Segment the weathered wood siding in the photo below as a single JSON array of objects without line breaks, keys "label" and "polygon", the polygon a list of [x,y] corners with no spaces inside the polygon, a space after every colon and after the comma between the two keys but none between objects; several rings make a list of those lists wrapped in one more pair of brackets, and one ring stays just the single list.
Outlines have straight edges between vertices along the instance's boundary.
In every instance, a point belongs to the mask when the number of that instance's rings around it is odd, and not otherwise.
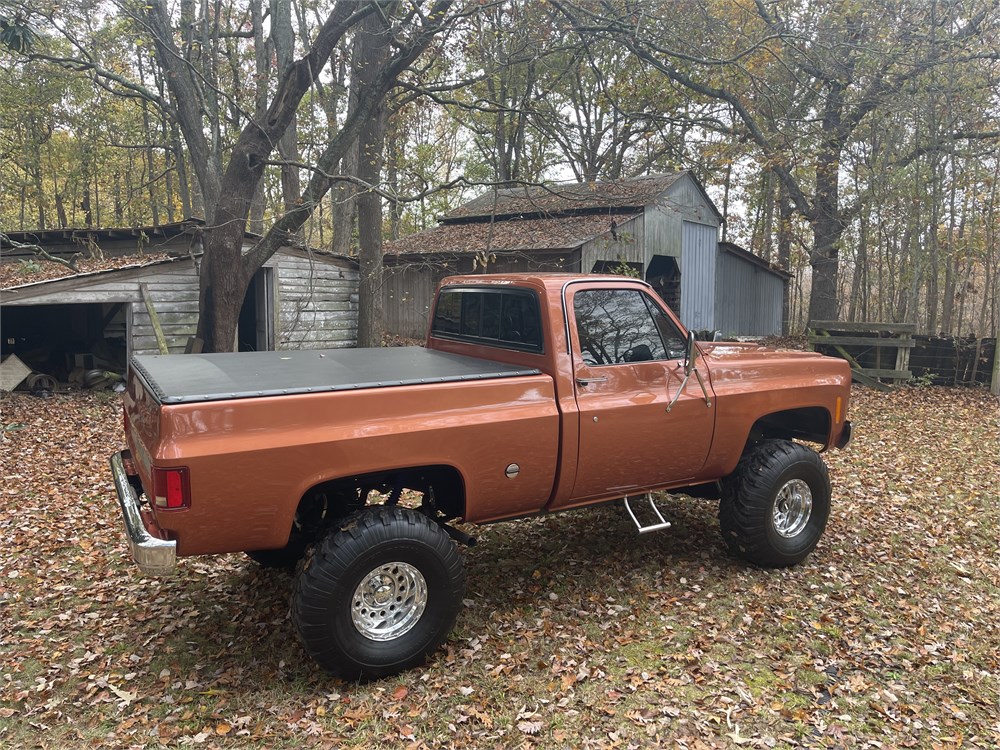
[{"label": "weathered wood siding", "polygon": [[660,255],[680,259],[682,246],[682,220],[678,215],[669,210],[659,206],[648,207],[644,215],[645,247],[648,252],[645,262],[647,266],[653,255]]},{"label": "weathered wood siding", "polygon": [[641,264],[644,272],[648,264],[646,220],[643,214],[616,225],[614,237],[610,232],[610,216],[609,220],[609,231],[583,244],[580,250],[580,262],[578,268],[566,269],[591,274],[596,263],[600,261],[635,263]]},{"label": "weathered wood siding", "polygon": [[[187,259],[163,266],[164,270],[156,269],[155,273],[149,273],[134,280],[132,284],[137,289],[140,282],[146,283],[169,350],[171,354],[183,353],[190,337],[194,336],[197,330],[198,314],[199,279],[192,260]],[[142,301],[131,303],[130,354],[158,354],[159,350],[150,317]]]},{"label": "weathered wood siding", "polygon": [[782,278],[731,253],[719,250],[718,255],[715,296],[716,302],[716,311],[714,327],[720,330],[724,336],[739,335],[755,336],[782,335],[782,301],[784,284]]},{"label": "weathered wood siding", "polygon": [[672,186],[656,205],[647,207],[645,214],[645,235],[646,265],[654,255],[662,255],[679,259],[683,258],[684,221],[718,228],[720,223],[717,214],[695,182],[690,176],[686,175]]},{"label": "weathered wood siding", "polygon": [[0,296],[4,305],[32,306],[37,305],[105,303],[128,303],[129,353],[159,353],[150,318],[141,297],[139,283],[146,283],[171,353],[182,353],[190,336],[195,334],[198,312],[198,278],[192,259],[180,259],[173,262],[136,269],[82,277],[60,279],[12,291]]},{"label": "weathered wood siding", "polygon": [[265,265],[275,269],[277,326],[276,349],[314,349],[351,347],[357,345],[358,295],[358,275],[355,269],[309,254],[281,254],[273,256]]},{"label": "weathered wood siding", "polygon": [[[193,259],[183,258],[171,262],[80,277],[71,277],[0,292],[0,301],[5,305],[33,305],[111,303],[128,303],[129,354],[159,352],[153,328],[140,292],[140,283],[146,284],[165,337],[170,353],[183,353],[190,338],[197,332],[199,280]],[[358,273],[345,262],[297,252],[279,252],[264,265],[273,269],[276,347],[280,349],[301,348],[331,348],[355,346],[357,341]]]},{"label": "weathered wood siding", "polygon": [[670,212],[682,219],[700,224],[719,227],[720,221],[717,211],[692,177],[687,174],[669,188],[665,196],[664,207]]},{"label": "weathered wood siding", "polygon": [[467,263],[451,262],[447,265],[429,260],[401,260],[396,264],[387,265],[384,270],[383,287],[384,296],[383,309],[385,329],[387,333],[410,338],[423,339],[426,334],[428,317],[436,288],[442,278],[458,273],[471,272],[471,259]]},{"label": "weathered wood siding", "polygon": [[508,254],[498,253],[484,267],[474,262],[472,257],[463,257],[446,261],[416,258],[404,259],[386,265],[383,285],[384,295],[384,320],[387,333],[416,339],[425,339],[431,309],[438,284],[447,276],[462,274],[491,273],[523,273],[565,271],[578,272],[580,267],[580,251],[550,252],[541,255],[536,251],[531,254],[517,252]]}]

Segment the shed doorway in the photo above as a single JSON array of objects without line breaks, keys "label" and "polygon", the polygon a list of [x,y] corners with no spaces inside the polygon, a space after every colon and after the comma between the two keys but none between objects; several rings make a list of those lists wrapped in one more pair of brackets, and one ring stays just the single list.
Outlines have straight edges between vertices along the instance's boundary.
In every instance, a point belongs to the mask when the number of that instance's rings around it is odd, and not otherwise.
[{"label": "shed doorway", "polygon": [[237,330],[238,352],[256,351],[271,351],[275,349],[274,269],[265,267],[257,271],[248,287],[240,313]]},{"label": "shed doorway", "polygon": [[654,290],[675,314],[680,316],[681,306],[681,272],[675,258],[662,255],[653,255],[646,272],[645,280],[652,286]]},{"label": "shed doorway", "polygon": [[3,310],[1,355],[15,354],[36,372],[49,375],[59,382],[75,382],[81,375],[94,370],[103,370],[125,373],[130,352],[131,306],[128,301],[116,302],[5,306]]}]

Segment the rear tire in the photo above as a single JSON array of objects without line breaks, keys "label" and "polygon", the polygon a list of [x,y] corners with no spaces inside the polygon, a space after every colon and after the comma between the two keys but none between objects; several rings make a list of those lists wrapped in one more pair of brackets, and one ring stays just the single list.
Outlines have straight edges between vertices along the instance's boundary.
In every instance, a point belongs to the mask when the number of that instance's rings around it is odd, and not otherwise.
[{"label": "rear tire", "polygon": [[291,605],[292,617],[304,649],[326,671],[347,679],[372,679],[392,675],[423,663],[438,648],[452,628],[463,599],[465,579],[461,556],[446,531],[421,513],[392,506],[379,506],[357,512],[319,543],[297,574]]},{"label": "rear tire", "polygon": [[831,492],[827,466],[816,452],[802,445],[784,440],[767,440],[749,449],[740,461],[734,473],[724,480],[719,512],[722,535],[731,551],[749,561],[764,567],[787,567],[801,562],[815,548],[825,529],[830,510]]}]

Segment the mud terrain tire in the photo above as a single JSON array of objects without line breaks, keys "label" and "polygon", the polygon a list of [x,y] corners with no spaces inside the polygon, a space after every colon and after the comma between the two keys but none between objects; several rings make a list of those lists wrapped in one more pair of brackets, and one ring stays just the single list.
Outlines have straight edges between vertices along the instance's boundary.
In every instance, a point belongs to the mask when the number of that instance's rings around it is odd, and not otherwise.
[{"label": "mud terrain tire", "polygon": [[830,510],[831,491],[827,467],[819,455],[805,446],[785,440],[767,440],[749,449],[741,459],[735,471],[723,481],[719,515],[723,538],[732,552],[755,564],[765,567],[787,567],[801,562],[815,548],[825,529]]},{"label": "mud terrain tire", "polygon": [[359,511],[346,519],[316,546],[297,574],[291,604],[292,618],[306,652],[327,672],[348,679],[373,679],[392,675],[421,664],[442,644],[453,625],[463,601],[465,577],[461,556],[446,531],[421,513],[397,507],[379,506]]}]

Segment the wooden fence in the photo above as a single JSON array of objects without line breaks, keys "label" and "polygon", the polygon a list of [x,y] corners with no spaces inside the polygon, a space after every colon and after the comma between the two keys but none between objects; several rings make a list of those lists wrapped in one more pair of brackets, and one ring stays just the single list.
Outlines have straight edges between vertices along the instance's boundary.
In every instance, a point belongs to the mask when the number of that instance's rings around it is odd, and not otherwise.
[{"label": "wooden fence", "polygon": [[872,385],[886,379],[896,383],[905,382],[911,378],[939,385],[989,386],[997,353],[997,339],[988,338],[915,335],[911,326],[885,323],[844,323],[817,321],[810,325],[809,342],[815,350],[851,361],[856,380]]},{"label": "wooden fence", "polygon": [[997,352],[997,342],[996,338],[980,339],[971,336],[960,338],[945,336],[914,336],[915,345],[910,354],[910,367],[915,378],[931,377],[935,384],[946,385],[990,385],[994,362]]}]

